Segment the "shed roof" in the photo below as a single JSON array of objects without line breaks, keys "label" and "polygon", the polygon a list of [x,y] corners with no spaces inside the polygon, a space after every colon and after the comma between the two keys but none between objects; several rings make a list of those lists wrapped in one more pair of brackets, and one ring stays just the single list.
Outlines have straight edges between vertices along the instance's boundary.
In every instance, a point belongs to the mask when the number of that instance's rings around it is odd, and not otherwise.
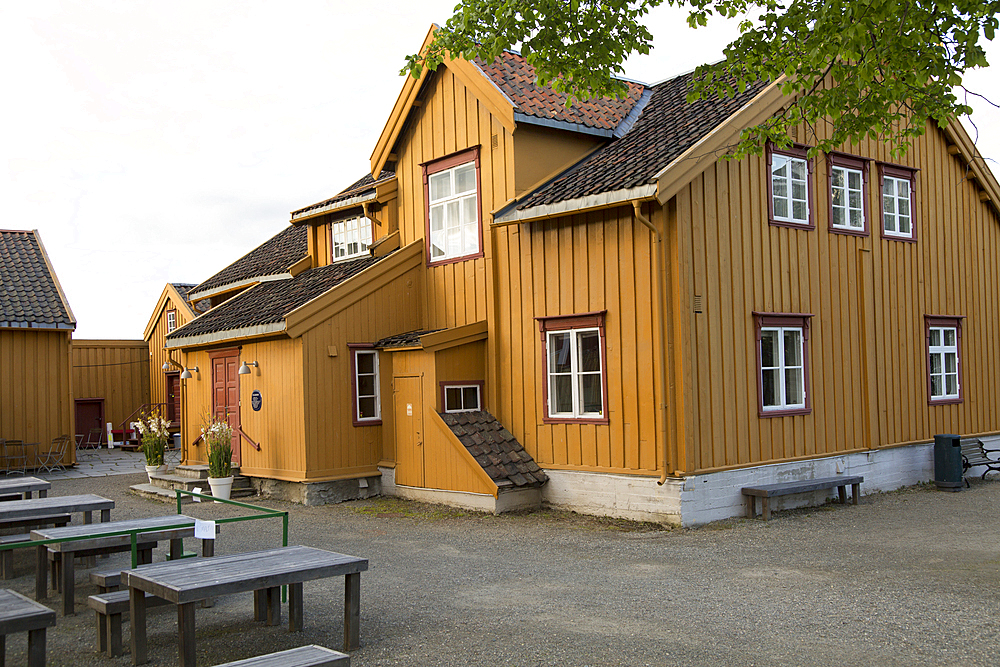
[{"label": "shed roof", "polygon": [[397,334],[383,338],[374,343],[373,347],[378,348],[388,348],[411,347],[420,346],[420,336],[430,333],[433,333],[442,329],[435,329],[431,330],[418,330]]},{"label": "shed roof", "polygon": [[382,257],[366,257],[310,269],[292,278],[263,282],[248,289],[167,335],[167,343],[180,343],[195,344],[208,341],[208,337],[219,340],[223,340],[241,335],[252,335],[284,330],[285,315],[388,256]]},{"label": "shed roof", "polygon": [[17,230],[0,230],[0,328],[20,328],[75,329],[76,321],[66,299],[39,237],[37,231]]},{"label": "shed roof", "polygon": [[492,415],[486,411],[449,413],[441,414],[441,418],[477,462],[500,489],[539,487],[548,481],[548,477],[512,434]]},{"label": "shed roof", "polygon": [[325,208],[329,208],[361,195],[374,192],[377,185],[395,179],[395,172],[388,170],[382,170],[377,178],[368,173],[333,197],[292,212],[291,216],[293,220],[306,214]]},{"label": "shed roof", "polygon": [[496,215],[498,220],[515,219],[516,212],[619,191],[627,191],[642,187],[654,190],[658,173],[675,159],[734,114],[767,85],[762,81],[731,98],[719,100],[702,100],[689,104],[686,99],[694,74],[686,73],[652,87],[652,95],[635,122],[624,136],[611,142],[564,172],[518,200]]},{"label": "shed roof", "polygon": [[233,288],[259,281],[262,277],[287,276],[288,268],[307,255],[307,237],[305,228],[288,226],[273,237],[198,285],[191,287],[188,291],[193,298],[200,298],[224,291],[229,287]]}]

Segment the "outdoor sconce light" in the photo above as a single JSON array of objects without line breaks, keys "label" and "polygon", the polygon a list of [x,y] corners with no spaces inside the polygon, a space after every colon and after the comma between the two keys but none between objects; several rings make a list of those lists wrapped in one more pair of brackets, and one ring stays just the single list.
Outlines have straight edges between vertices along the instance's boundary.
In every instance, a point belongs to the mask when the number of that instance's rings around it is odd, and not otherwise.
[{"label": "outdoor sconce light", "polygon": [[254,361],[249,364],[245,361],[244,361],[238,371],[238,375],[244,375],[251,374],[250,366],[253,366],[255,368],[259,368],[258,362]]},{"label": "outdoor sconce light", "polygon": [[171,367],[171,366],[169,362],[165,362],[162,367],[162,371],[166,372],[170,371]]},{"label": "outdoor sconce light", "polygon": [[192,368],[184,368],[184,371],[180,374],[180,379],[191,379],[193,376],[191,372],[192,371],[196,372],[200,372],[198,367],[196,366]]}]

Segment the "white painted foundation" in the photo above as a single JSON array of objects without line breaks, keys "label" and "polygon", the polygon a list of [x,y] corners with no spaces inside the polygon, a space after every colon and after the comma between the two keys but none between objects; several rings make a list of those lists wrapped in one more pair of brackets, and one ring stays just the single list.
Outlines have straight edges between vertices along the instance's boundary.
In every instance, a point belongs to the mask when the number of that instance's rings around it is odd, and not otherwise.
[{"label": "white painted foundation", "polygon": [[393,468],[380,467],[381,476],[381,489],[383,494],[400,497],[422,502],[436,503],[490,513],[498,514],[503,512],[540,507],[542,501],[541,490],[536,488],[519,490],[501,490],[496,498],[489,494],[483,494],[395,485]]},{"label": "white painted foundation", "polygon": [[[543,501],[550,506],[582,513],[688,526],[696,526],[723,519],[746,516],[746,501],[740,490],[746,486],[842,475],[863,475],[862,495],[876,491],[890,491],[906,486],[933,480],[933,443],[846,454],[805,461],[773,464],[687,477],[682,479],[670,478],[660,487],[656,478],[557,470],[545,470],[550,480],[542,489]],[[835,489],[830,492],[825,491],[772,498],[772,511],[820,504],[837,495]]]}]

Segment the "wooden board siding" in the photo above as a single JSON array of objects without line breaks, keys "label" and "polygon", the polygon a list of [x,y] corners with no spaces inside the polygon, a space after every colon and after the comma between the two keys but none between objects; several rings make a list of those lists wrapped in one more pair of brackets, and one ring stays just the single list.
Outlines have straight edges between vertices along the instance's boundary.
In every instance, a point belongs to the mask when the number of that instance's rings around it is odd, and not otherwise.
[{"label": "wooden board siding", "polygon": [[[155,324],[146,340],[148,345],[149,383],[149,396],[152,403],[167,403],[166,388],[166,382],[162,368],[169,356],[164,348],[167,331],[167,310],[176,310],[177,327],[187,324],[192,318],[187,307],[183,304],[178,304],[172,297],[167,296]],[[174,350],[172,357],[174,361],[180,361],[180,353]],[[183,370],[173,366],[174,371]]]},{"label": "wooden board siding", "polygon": [[[454,384],[460,384],[470,382],[485,382],[486,376],[486,341],[478,341],[471,343],[435,352],[436,379],[437,383],[432,403],[435,410],[442,413],[444,409],[442,402],[441,383],[446,382]],[[486,398],[484,394],[480,397],[484,408]],[[485,394],[485,387],[480,390]]]},{"label": "wooden board siding", "polygon": [[[686,401],[673,407],[677,422],[688,425],[679,444],[679,468],[691,472],[929,440],[936,433],[983,433],[997,430],[995,377],[1000,370],[1000,355],[996,352],[1000,307],[996,258],[1000,248],[1000,221],[987,204],[979,201],[976,183],[968,179],[962,159],[948,154],[945,136],[932,126],[907,155],[893,160],[881,143],[868,141],[843,152],[920,168],[916,178],[916,243],[885,240],[880,236],[880,179],[873,163],[868,183],[869,237],[830,233],[828,169],[825,157],[814,159],[813,184],[816,230],[809,231],[770,226],[767,221],[767,166],[763,157],[715,164],[676,195],[675,239],[681,256],[672,280],[677,284],[675,326],[681,333],[688,362],[674,380],[684,386]],[[812,414],[761,419],[757,414],[757,387],[753,311],[812,313],[810,344]],[[924,315],[965,315],[962,327],[963,403],[928,406]],[[699,294],[703,312],[695,315],[691,304]]]},{"label": "wooden board siding", "polygon": [[[498,310],[505,315],[490,334],[496,341],[499,382],[486,388],[488,405],[542,467],[594,471],[654,474],[663,456],[657,445],[658,433],[655,363],[659,363],[658,346],[654,344],[655,313],[653,303],[654,242],[647,229],[633,220],[632,209],[623,207],[567,217],[556,221],[540,221],[502,228],[497,233],[497,255],[508,260],[498,264]],[[606,329],[609,424],[543,424],[544,353],[536,317],[574,314],[607,310]],[[645,212],[658,225],[663,226],[663,210],[647,208]]]},{"label": "wooden board siding", "polygon": [[[149,354],[146,342],[142,340],[74,340],[72,342],[73,385],[75,398],[105,398],[105,421],[113,423],[113,428],[118,429],[123,421],[131,417],[142,405],[150,403],[150,375]],[[162,384],[162,370],[157,374]]]},{"label": "wooden board siding", "polygon": [[74,414],[71,367],[70,332],[2,328],[0,332],[0,426],[0,438],[19,439],[28,442],[50,443],[52,439],[64,434],[72,434]]},{"label": "wooden board siding", "polygon": [[447,66],[441,66],[435,74],[429,76],[422,96],[423,106],[414,109],[396,146],[399,156],[397,165],[399,225],[402,246],[425,237],[425,202],[421,164],[476,146],[480,146],[480,160],[483,239],[485,257],[427,268],[427,287],[424,300],[426,326],[431,329],[453,327],[487,319],[491,305],[488,301],[488,264],[492,255],[489,224],[492,212],[513,196],[513,137]]},{"label": "wooden board siding", "polygon": [[582,157],[606,141],[592,135],[584,135],[557,129],[522,123],[514,131],[515,184],[515,195],[520,196],[573,165]]},{"label": "wooden board siding", "polygon": [[[306,478],[317,480],[373,474],[383,456],[382,443],[387,412],[391,410],[391,393],[385,353],[380,353],[381,410],[383,425],[353,426],[353,399],[351,380],[351,353],[347,346],[353,343],[372,343],[386,336],[423,328],[420,292],[420,268],[413,268],[367,296],[335,314],[301,335],[305,410],[305,442]],[[336,356],[330,356],[331,347],[335,348]]]}]

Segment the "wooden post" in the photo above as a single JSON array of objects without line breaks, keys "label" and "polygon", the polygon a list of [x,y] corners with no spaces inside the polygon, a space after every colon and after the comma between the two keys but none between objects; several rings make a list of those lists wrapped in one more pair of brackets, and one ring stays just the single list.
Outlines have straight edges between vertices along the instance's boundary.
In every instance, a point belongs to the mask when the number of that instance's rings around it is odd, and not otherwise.
[{"label": "wooden post", "polygon": [[146,611],[145,592],[130,586],[130,646],[133,665],[141,665],[148,662],[146,629]]},{"label": "wooden post", "polygon": [[62,553],[61,564],[61,570],[63,613],[64,617],[74,615],[75,579],[75,561],[73,552]]},{"label": "wooden post", "polygon": [[344,651],[357,649],[359,645],[360,597],[360,572],[345,574],[345,598],[344,621]]},{"label": "wooden post", "polygon": [[299,583],[289,584],[288,591],[289,617],[289,632],[300,632],[303,628],[303,585],[300,581]]},{"label": "wooden post", "polygon": [[41,545],[36,547],[36,575],[35,598],[38,602],[47,598],[48,578],[48,573],[47,546]]},{"label": "wooden post", "polygon": [[28,663],[29,667],[45,667],[46,661],[46,630],[44,627],[28,631]]},{"label": "wooden post", "polygon": [[281,604],[280,587],[270,587],[265,590],[266,606],[266,625],[271,626],[281,625]]},{"label": "wooden post", "polygon": [[178,626],[179,666],[183,667],[195,667],[195,607],[194,603],[177,604]]}]

